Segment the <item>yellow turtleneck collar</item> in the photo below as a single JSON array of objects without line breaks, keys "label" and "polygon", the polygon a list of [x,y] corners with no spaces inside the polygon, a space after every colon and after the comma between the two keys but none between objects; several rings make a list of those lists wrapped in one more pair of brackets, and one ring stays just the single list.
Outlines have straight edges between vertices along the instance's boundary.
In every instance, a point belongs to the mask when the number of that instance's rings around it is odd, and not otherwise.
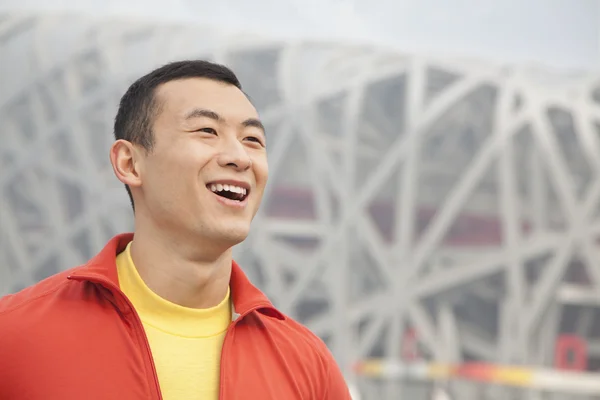
[{"label": "yellow turtleneck collar", "polygon": [[227,328],[232,320],[229,288],[224,299],[217,306],[207,309],[197,309],[184,307],[165,300],[149,289],[140,276],[132,260],[130,249],[131,243],[129,243],[124,251],[118,255],[116,261],[120,287],[133,304],[143,323],[151,326],[166,333],[182,337],[194,338],[215,336],[223,333]]}]

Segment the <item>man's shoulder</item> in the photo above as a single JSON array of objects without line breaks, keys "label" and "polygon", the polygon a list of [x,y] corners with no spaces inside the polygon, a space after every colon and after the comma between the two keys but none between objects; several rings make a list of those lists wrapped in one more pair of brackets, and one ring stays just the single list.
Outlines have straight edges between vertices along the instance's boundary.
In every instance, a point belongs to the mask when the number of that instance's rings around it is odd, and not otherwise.
[{"label": "man's shoulder", "polygon": [[7,295],[0,299],[0,319],[9,317],[12,315],[18,314],[22,311],[26,310],[30,307],[36,307],[40,302],[44,301],[47,297],[57,293],[69,283],[68,276],[74,271],[81,267],[76,267],[56,274],[49,277],[16,293]]},{"label": "man's shoulder", "polygon": [[[350,400],[350,396],[345,379],[336,361],[324,341],[304,325],[288,316],[281,314],[282,318],[268,317],[263,318],[268,334],[270,346],[278,354],[278,358],[283,358],[291,371],[297,382],[312,382],[304,387],[306,393],[311,393],[310,398],[333,398],[341,400]],[[264,358],[265,351],[264,347],[261,351]]]},{"label": "man's shoulder", "polygon": [[70,282],[67,278],[69,271],[65,271],[54,275],[43,280],[16,293],[0,298],[0,354],[4,354],[0,359],[0,375],[7,375],[7,370],[11,365],[8,360],[17,358],[21,360],[35,360],[41,353],[34,351],[36,344],[43,343],[48,334],[48,328],[55,329],[65,329],[61,321],[65,320],[60,318],[65,309],[65,294]]},{"label": "man's shoulder", "polygon": [[323,340],[309,329],[309,328],[296,320],[287,316],[286,315],[285,325],[288,329],[295,333],[306,342],[306,344],[318,352],[329,356],[329,350],[327,346]]},{"label": "man's shoulder", "polygon": [[312,355],[318,357],[319,362],[327,365],[335,362],[327,346],[323,340],[315,334],[306,326],[294,319],[286,315],[282,314],[283,318],[279,319],[270,318],[270,328],[277,333],[277,338],[284,347],[296,353],[301,353],[307,356]]}]

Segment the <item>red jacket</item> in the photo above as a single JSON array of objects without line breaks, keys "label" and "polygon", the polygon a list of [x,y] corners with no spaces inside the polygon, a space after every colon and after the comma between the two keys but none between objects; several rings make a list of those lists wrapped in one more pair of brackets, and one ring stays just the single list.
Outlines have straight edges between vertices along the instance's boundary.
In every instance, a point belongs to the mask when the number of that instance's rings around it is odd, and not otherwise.
[{"label": "red jacket", "polygon": [[[139,317],[129,301],[119,288],[115,259],[132,239],[131,233],[114,237],[102,251],[85,265],[53,276],[16,294],[0,298],[0,399],[52,400],[95,400],[159,400],[161,395],[149,345]],[[277,311],[265,296],[251,284],[240,268],[233,262],[230,286],[235,310],[238,315],[227,331],[222,350],[220,396],[222,400],[245,399],[309,400],[318,399],[349,400],[350,396],[344,380],[333,358],[323,342],[301,325]]]}]

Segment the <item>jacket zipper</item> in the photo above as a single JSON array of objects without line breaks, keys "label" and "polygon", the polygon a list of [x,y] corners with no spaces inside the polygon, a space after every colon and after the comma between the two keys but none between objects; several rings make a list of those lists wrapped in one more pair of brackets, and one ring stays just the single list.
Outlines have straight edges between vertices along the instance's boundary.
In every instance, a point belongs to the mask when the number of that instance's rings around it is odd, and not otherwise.
[{"label": "jacket zipper", "polygon": [[241,314],[231,323],[226,332],[223,343],[220,360],[220,376],[219,393],[218,400],[226,400],[225,393],[224,375],[225,369],[226,354],[228,347],[228,339],[235,328],[236,324],[249,314],[262,306],[262,305],[256,305],[250,309],[245,312]]},{"label": "jacket zipper", "polygon": [[223,343],[220,359],[220,364],[219,393],[218,400],[225,400],[224,394],[225,388],[224,382],[225,360],[226,347],[228,344],[228,338],[235,327],[237,320],[242,317],[240,316],[236,321],[232,321],[226,332]]},{"label": "jacket zipper", "polygon": [[162,395],[158,379],[158,376],[148,340],[140,318],[132,303],[118,287],[108,280],[97,278],[74,276],[69,276],[68,279],[79,281],[87,281],[104,286],[106,288],[121,298],[129,308],[134,317],[134,328],[139,337],[141,335],[147,357],[151,367],[151,371],[153,376],[155,393],[158,400],[162,400]]}]

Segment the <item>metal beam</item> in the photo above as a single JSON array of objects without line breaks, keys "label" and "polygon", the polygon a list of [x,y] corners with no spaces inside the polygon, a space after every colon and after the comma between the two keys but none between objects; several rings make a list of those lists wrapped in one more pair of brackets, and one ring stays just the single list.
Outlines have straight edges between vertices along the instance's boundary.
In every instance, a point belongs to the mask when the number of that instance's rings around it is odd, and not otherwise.
[{"label": "metal beam", "polygon": [[[527,347],[521,326],[517,322],[518,311],[523,307],[525,299],[525,292],[524,273],[522,269],[521,238],[521,218],[519,206],[519,198],[517,188],[516,162],[514,146],[514,137],[508,137],[501,143],[502,149],[499,159],[497,173],[500,196],[500,213],[502,220],[503,246],[507,260],[506,295],[511,303],[509,307],[512,312],[500,316],[502,323],[511,324],[513,329],[501,331],[507,335],[511,335],[511,340],[507,337],[501,337],[503,362],[518,362],[527,357]],[[507,122],[513,114],[512,107],[516,94],[509,80],[503,86],[498,95],[494,123],[494,134],[501,136]]]}]

